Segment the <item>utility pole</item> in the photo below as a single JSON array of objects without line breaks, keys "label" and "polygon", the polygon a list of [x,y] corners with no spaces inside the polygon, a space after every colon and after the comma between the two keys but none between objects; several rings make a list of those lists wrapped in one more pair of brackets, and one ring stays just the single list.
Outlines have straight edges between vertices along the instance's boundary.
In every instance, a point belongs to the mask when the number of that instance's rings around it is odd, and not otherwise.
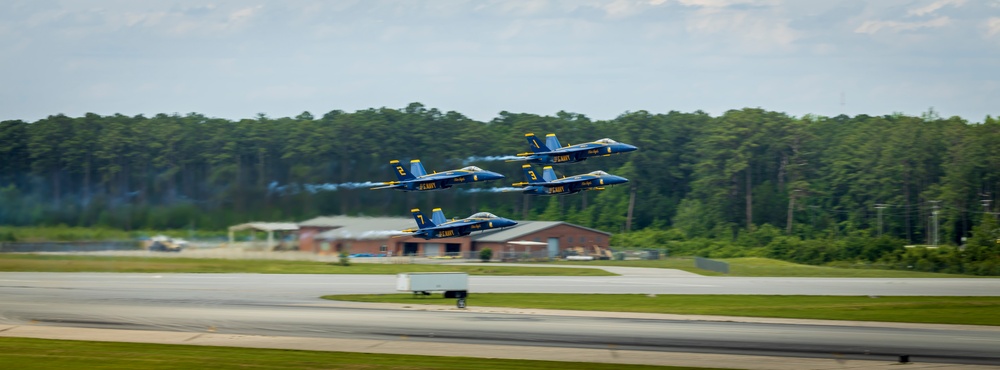
[{"label": "utility pole", "polygon": [[878,215],[878,236],[881,237],[883,232],[883,227],[882,210],[886,208],[888,204],[883,204],[879,203],[881,204],[876,204],[875,207],[877,209]]},{"label": "utility pole", "polygon": [[630,197],[627,212],[627,216],[625,228],[625,232],[630,232],[632,228],[632,220],[636,194],[636,186],[634,181],[631,186]]},{"label": "utility pole", "polygon": [[932,241],[933,246],[937,247],[939,242],[939,237],[938,233],[939,229],[938,222],[939,207],[940,199],[935,201],[928,201],[933,203],[933,207],[932,216],[933,217],[932,232],[933,237]]},{"label": "utility pole", "polygon": [[790,195],[789,204],[787,215],[786,228],[786,235],[791,235],[793,223],[794,215],[795,202],[798,195],[803,190],[799,189],[794,189]]}]

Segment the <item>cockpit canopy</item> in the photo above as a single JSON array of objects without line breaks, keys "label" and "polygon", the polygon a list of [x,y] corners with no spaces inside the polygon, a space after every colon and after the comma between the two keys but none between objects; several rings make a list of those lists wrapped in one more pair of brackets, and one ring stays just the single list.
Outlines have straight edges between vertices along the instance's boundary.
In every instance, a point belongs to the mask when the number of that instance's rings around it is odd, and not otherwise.
[{"label": "cockpit canopy", "polygon": [[595,143],[608,144],[614,144],[619,143],[609,138],[601,138],[603,139],[596,140]]},{"label": "cockpit canopy", "polygon": [[607,172],[599,170],[598,170],[596,171],[595,171],[588,173],[589,175],[600,176],[607,176],[609,175]]},{"label": "cockpit canopy", "polygon": [[480,172],[484,171],[484,170],[476,166],[466,166],[468,167],[461,168],[461,170],[475,172]]},{"label": "cockpit canopy", "polygon": [[480,212],[472,215],[468,218],[498,218],[498,216],[488,212]]}]

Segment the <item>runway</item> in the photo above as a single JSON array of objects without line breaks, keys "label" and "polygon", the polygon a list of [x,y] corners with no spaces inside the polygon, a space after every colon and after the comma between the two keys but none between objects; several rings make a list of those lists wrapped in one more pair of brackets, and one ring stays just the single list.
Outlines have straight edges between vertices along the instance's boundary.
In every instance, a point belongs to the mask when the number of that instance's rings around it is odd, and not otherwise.
[{"label": "runway", "polygon": [[[14,326],[45,326],[315,338],[436,344],[440,343],[584,350],[616,350],[643,353],[699,353],[803,357],[845,360],[894,361],[900,355],[910,355],[913,362],[1000,365],[1000,328],[935,325],[902,325],[844,326],[837,323],[814,321],[775,322],[690,320],[669,316],[645,316],[606,314],[598,316],[564,316],[556,313],[530,314],[494,310],[416,309],[390,309],[385,306],[330,302],[317,298],[324,294],[395,293],[395,276],[357,275],[15,273],[0,273],[0,324]],[[842,279],[669,277],[637,273],[626,276],[598,277],[470,277],[471,306],[476,292],[724,294],[917,295],[1000,295],[1000,279]]]}]

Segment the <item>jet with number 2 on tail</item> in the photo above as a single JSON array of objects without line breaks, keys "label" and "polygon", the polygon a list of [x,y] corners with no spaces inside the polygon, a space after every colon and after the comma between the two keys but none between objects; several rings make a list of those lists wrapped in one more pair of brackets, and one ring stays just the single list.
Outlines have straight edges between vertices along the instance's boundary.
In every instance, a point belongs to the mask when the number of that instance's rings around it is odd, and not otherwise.
[{"label": "jet with number 2 on tail", "polygon": [[525,135],[532,152],[519,153],[515,156],[522,157],[510,161],[527,161],[533,164],[565,164],[583,161],[591,157],[602,156],[608,156],[638,150],[635,146],[618,142],[608,138],[601,139],[596,141],[562,147],[555,134],[548,134],[544,143],[531,132]]},{"label": "jet with number 2 on tail", "polygon": [[441,208],[434,208],[431,219],[427,219],[419,209],[411,209],[412,214],[417,223],[417,228],[400,231],[416,237],[427,239],[458,237],[468,235],[475,231],[483,231],[491,229],[500,229],[517,225],[516,221],[500,217],[488,212],[480,212],[463,219],[447,220]]},{"label": "jet with number 2 on tail", "polygon": [[382,186],[371,188],[371,190],[384,189],[394,189],[402,191],[425,191],[446,189],[458,184],[463,184],[482,181],[487,181],[503,179],[503,175],[495,172],[487,171],[475,166],[470,166],[459,169],[428,174],[419,160],[411,160],[409,172],[396,160],[389,161],[395,171],[398,181],[383,182]]},{"label": "jet with number 2 on tail", "polygon": [[605,186],[610,186],[627,183],[628,179],[623,177],[609,174],[603,171],[597,171],[568,177],[558,178],[551,166],[544,167],[542,175],[539,177],[530,165],[526,164],[522,167],[528,181],[515,183],[511,186],[524,188],[520,190],[523,194],[534,195],[566,195],[588,190],[606,190]]}]

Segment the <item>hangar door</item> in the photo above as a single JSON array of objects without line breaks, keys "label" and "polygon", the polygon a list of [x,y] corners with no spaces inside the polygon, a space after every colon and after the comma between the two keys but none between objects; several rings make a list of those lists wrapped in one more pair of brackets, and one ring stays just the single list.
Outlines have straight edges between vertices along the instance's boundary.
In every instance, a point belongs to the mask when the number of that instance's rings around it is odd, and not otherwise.
[{"label": "hangar door", "polygon": [[441,251],[441,245],[437,243],[424,243],[424,253],[426,257],[439,256]]},{"label": "hangar door", "polygon": [[548,240],[548,246],[547,244],[548,252],[548,257],[553,258],[558,256],[559,252],[559,238],[550,237]]}]

